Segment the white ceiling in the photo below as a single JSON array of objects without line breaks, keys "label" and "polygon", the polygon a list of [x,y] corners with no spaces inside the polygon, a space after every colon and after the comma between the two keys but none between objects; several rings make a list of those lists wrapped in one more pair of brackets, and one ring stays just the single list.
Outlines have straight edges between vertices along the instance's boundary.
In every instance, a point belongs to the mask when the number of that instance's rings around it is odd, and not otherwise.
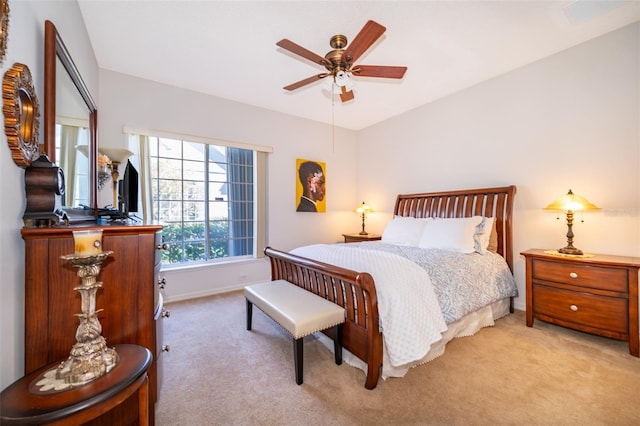
[{"label": "white ceiling", "polygon": [[[601,35],[640,20],[640,1],[452,1],[298,1],[78,0],[99,67],[272,110],[357,130],[361,129]],[[275,43],[284,37],[322,56],[330,50],[329,40],[332,35],[344,33],[350,41],[370,18],[387,27],[386,32],[356,63],[372,65],[403,65],[409,68],[402,81],[355,77],[355,100],[343,104],[336,100],[332,111],[332,100],[321,81],[292,92],[283,91],[283,86],[325,71],[321,66],[299,58],[277,47]]]}]

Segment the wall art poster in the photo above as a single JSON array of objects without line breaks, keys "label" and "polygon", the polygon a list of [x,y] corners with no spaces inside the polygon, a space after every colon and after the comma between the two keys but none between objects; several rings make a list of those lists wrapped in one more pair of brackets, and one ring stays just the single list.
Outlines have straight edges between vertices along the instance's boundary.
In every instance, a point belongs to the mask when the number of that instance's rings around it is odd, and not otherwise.
[{"label": "wall art poster", "polygon": [[326,168],[324,162],[314,161],[302,159],[296,159],[296,212],[319,212],[324,213],[326,210]]}]

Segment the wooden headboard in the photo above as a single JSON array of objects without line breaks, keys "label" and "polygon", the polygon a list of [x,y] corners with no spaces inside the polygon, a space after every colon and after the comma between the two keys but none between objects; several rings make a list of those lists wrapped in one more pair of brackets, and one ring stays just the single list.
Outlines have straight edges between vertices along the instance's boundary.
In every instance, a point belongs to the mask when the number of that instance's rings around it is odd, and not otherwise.
[{"label": "wooden headboard", "polygon": [[509,267],[513,273],[513,251],[512,228],[513,201],[516,191],[516,186],[512,185],[504,187],[412,194],[401,194],[397,196],[394,211],[394,216],[400,216],[422,218],[430,217],[437,218],[455,218],[476,216],[495,217],[496,228],[498,236],[498,243],[497,252],[504,257]]}]

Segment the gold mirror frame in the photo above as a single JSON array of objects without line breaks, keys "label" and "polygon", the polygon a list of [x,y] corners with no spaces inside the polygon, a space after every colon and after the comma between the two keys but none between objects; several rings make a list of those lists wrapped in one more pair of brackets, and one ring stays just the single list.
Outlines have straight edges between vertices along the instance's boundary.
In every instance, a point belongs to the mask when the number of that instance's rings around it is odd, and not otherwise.
[{"label": "gold mirror frame", "polygon": [[39,107],[29,68],[23,64],[17,63],[5,73],[2,86],[3,107],[5,131],[14,162],[20,167],[26,168],[38,157]]},{"label": "gold mirror frame", "polygon": [[8,34],[9,16],[10,10],[8,0],[0,0],[0,65],[2,65],[5,56],[7,45]]}]

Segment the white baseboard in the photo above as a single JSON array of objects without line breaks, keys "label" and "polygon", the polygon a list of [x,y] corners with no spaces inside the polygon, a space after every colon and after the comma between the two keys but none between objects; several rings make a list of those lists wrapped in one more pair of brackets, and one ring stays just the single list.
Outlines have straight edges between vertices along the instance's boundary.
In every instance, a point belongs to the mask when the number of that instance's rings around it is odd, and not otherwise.
[{"label": "white baseboard", "polygon": [[187,293],[183,293],[176,296],[170,297],[165,297],[165,303],[169,303],[176,302],[210,296],[218,294],[226,293],[234,291],[241,290],[246,286],[258,283],[259,282],[246,282],[248,283],[243,283],[220,288],[214,288],[196,292]]}]

